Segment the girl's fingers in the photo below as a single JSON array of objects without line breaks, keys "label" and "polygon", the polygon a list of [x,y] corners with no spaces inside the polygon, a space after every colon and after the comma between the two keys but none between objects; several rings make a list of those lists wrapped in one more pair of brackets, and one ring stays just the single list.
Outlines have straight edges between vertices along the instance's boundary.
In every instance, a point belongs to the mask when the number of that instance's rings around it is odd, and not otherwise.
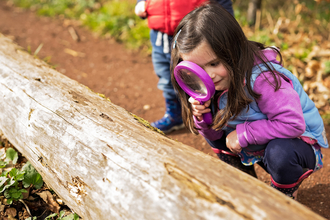
[{"label": "girl's fingers", "polygon": [[203,104],[207,107],[209,107],[211,103],[211,100],[209,100]]},{"label": "girl's fingers", "polygon": [[210,112],[210,110],[208,107],[207,109],[201,110],[195,110],[197,109],[193,110],[192,114],[193,112],[193,115],[197,116],[201,116],[206,113]]},{"label": "girl's fingers", "polygon": [[210,109],[205,107],[206,106],[202,106],[198,105],[200,106],[193,106],[193,111],[195,111],[199,113],[205,113],[210,112]]},{"label": "girl's fingers", "polygon": [[202,114],[195,112],[193,112],[193,115],[196,117],[201,117],[202,115]]},{"label": "girl's fingers", "polygon": [[194,116],[202,119],[202,115],[211,111],[209,108],[207,108],[210,102],[211,101],[207,101],[209,102],[207,106],[203,105],[201,105],[199,101],[196,100],[192,97],[191,96],[188,100],[189,103],[191,103],[192,109],[192,113]]},{"label": "girl's fingers", "polygon": [[193,105],[194,109],[200,111],[202,111],[206,109],[207,108],[203,105]]}]

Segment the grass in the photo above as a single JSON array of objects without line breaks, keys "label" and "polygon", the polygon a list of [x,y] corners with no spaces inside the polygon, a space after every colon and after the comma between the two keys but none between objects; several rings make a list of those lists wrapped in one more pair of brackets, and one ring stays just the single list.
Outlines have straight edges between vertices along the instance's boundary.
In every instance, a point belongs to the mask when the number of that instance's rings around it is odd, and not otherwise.
[{"label": "grass", "polygon": [[[142,48],[150,52],[149,31],[146,20],[141,19],[134,14],[135,1],[129,0],[112,0],[108,1],[104,0],[10,0],[17,6],[34,10],[40,15],[47,16],[57,16],[79,20],[85,25],[102,36],[112,37],[118,41],[123,42],[131,49]],[[277,21],[282,17],[296,23],[295,29],[288,30],[292,32],[310,32],[310,26],[314,27],[318,24],[316,28],[313,28],[313,32],[329,37],[330,2],[326,1],[322,1],[318,2],[313,0],[295,1],[278,0],[280,1],[263,0],[260,27],[258,30],[249,29],[248,25],[246,15],[248,5],[248,1],[238,0],[234,0],[233,5],[236,18],[242,27],[249,30],[247,34],[250,39],[261,42],[268,45],[277,45],[283,50],[289,49],[290,45],[281,33],[275,36],[272,32]],[[298,59],[304,59],[316,42],[301,42],[301,48],[307,49],[295,54]],[[297,18],[301,20],[297,23]]]},{"label": "grass", "polygon": [[[241,0],[233,0],[233,5],[235,17],[242,27],[248,39],[260,42],[269,46],[276,46],[281,50],[283,57],[284,65],[298,77],[303,85],[306,79],[304,76],[307,64],[311,61],[309,54],[314,51],[316,45],[323,49],[329,49],[330,41],[330,0],[295,0],[291,1],[281,0],[276,1],[268,0],[262,0],[261,13],[257,14],[260,22],[251,27],[247,21],[247,11],[249,1]],[[125,44],[129,49],[136,50],[141,50],[149,54],[151,53],[151,47],[149,39],[149,29],[147,26],[147,19],[142,19],[134,14],[135,0],[7,0],[17,6],[34,10],[38,15],[56,17],[79,20],[81,24],[86,26],[101,36],[114,39]],[[330,61],[324,57],[312,57],[325,66],[325,70],[324,78],[330,75]]]},{"label": "grass", "polygon": [[322,114],[322,118],[325,124],[330,125],[330,113],[326,114]]},{"label": "grass", "polygon": [[120,42],[124,42],[129,49],[142,49],[150,53],[149,30],[147,26],[147,20],[144,20],[138,17],[134,14],[134,10],[135,4],[128,0],[113,0],[109,1],[99,0],[9,0],[15,5],[23,8],[35,10],[38,15],[52,17],[57,16],[64,18],[79,20],[82,24],[88,27],[93,31],[97,33],[101,36],[110,37]]}]

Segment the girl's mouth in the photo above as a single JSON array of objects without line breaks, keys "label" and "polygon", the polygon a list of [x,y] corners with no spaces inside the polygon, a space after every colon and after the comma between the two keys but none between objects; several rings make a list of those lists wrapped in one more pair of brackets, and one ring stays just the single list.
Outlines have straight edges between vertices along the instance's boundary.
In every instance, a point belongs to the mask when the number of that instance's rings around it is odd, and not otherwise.
[{"label": "girl's mouth", "polygon": [[220,83],[222,81],[220,80],[216,82],[214,82],[214,85],[216,85]]}]

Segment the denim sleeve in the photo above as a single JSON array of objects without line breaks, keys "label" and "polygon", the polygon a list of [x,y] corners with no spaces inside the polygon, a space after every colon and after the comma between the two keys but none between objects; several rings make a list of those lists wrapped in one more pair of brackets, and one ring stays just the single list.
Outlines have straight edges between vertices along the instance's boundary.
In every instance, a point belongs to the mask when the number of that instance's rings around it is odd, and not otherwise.
[{"label": "denim sleeve", "polygon": [[234,13],[232,5],[232,1],[230,0],[216,0],[215,2],[219,3],[221,6],[225,8],[228,12],[234,16]]}]

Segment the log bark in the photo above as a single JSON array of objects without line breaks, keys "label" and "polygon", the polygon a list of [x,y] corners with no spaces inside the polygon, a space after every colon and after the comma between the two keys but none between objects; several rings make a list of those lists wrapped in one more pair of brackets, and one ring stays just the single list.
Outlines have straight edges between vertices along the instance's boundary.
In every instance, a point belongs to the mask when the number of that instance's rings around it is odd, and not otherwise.
[{"label": "log bark", "polygon": [[147,122],[114,104],[110,100],[57,72],[42,61],[31,56],[4,36],[0,35],[0,129],[13,145],[29,160],[42,176],[44,180],[65,202],[72,210],[86,220],[125,219],[231,219],[275,219],[324,219],[304,206],[278,192],[260,181],[212,157],[167,137],[152,129]]}]

